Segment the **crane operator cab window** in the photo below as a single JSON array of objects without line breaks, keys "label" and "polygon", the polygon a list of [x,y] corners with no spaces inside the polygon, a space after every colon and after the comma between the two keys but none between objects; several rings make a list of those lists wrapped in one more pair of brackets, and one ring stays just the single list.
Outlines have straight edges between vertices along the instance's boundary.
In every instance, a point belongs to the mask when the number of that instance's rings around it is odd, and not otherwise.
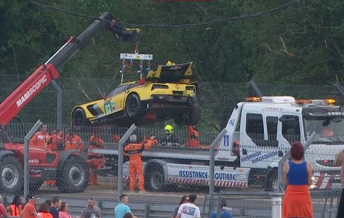
[{"label": "crane operator cab window", "polygon": [[279,119],[282,123],[282,134],[285,139],[291,144],[294,142],[300,141],[300,125],[299,118],[298,116],[290,115],[284,115]]}]

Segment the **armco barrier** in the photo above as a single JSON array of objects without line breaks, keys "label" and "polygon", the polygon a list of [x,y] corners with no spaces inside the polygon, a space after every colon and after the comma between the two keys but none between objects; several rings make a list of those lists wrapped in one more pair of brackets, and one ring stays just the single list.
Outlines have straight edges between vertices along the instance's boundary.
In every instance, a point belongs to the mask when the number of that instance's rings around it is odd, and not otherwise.
[{"label": "armco barrier", "polygon": [[[214,196],[214,202],[215,210],[217,210],[219,203],[219,199],[225,199],[227,202],[227,207],[231,208],[233,217],[248,218],[272,218],[272,208],[279,205],[272,202],[273,197],[277,197],[274,193],[262,192],[237,192],[223,192]],[[179,195],[169,196],[153,196],[148,194],[144,195],[134,194],[129,194],[129,205],[134,215],[135,215],[141,218],[170,218],[173,211],[177,205],[180,198],[185,193],[180,193]],[[341,190],[334,190],[330,191],[313,191],[312,194],[314,218],[335,218]],[[100,196],[96,196],[96,203],[101,209],[103,214],[103,218],[114,218],[114,209],[118,202],[116,200],[118,195],[113,195],[112,199],[104,200],[99,200]],[[87,207],[87,197],[84,197],[84,199],[68,198],[61,197],[61,199],[69,204],[69,210],[72,215],[79,216],[83,208]],[[209,197],[207,197],[199,194],[196,203],[200,208],[202,217],[207,218],[209,211]],[[14,196],[10,195],[3,195],[5,207],[11,203]],[[39,203],[41,203],[48,199],[47,196],[40,195]],[[163,200],[167,197],[173,200]],[[142,198],[146,199],[146,202],[142,201]],[[154,201],[159,198],[160,202]]]}]

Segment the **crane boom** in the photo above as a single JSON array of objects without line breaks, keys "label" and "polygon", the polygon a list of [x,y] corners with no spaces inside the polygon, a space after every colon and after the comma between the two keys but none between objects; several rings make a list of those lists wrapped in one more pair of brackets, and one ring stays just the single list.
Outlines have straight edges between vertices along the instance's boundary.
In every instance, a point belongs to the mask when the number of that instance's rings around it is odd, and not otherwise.
[{"label": "crane boom", "polygon": [[114,17],[109,12],[105,12],[100,16],[83,32],[76,38],[72,37],[47,61],[37,69],[11,94],[0,104],[0,125],[5,126],[17,115],[18,115],[23,108],[38,94],[53,80],[57,79],[59,76],[58,69],[62,66],[73,56],[87,45],[91,39],[93,37],[101,30],[105,27],[107,29],[125,41],[136,41],[136,31],[130,31],[119,25]]}]

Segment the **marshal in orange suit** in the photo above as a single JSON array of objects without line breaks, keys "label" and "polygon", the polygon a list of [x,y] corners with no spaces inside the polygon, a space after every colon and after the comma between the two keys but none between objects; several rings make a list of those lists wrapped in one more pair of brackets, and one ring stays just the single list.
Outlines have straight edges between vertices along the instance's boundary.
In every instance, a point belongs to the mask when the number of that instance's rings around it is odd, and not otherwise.
[{"label": "marshal in orange suit", "polygon": [[137,143],[137,137],[134,133],[133,135],[131,135],[129,139],[131,143],[125,146],[124,150],[125,154],[128,154],[130,158],[129,175],[130,173],[130,191],[133,192],[135,188],[136,178],[137,175],[138,177],[138,183],[140,192],[145,192],[144,185],[143,165],[142,156],[142,152],[151,148],[152,146],[157,145],[158,141],[156,140],[154,136],[152,136],[147,140],[143,143]]}]

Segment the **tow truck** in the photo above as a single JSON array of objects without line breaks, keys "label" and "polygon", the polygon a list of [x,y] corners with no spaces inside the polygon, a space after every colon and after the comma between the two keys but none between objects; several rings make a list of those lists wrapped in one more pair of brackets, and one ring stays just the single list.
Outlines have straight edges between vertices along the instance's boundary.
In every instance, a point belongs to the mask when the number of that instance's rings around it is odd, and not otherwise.
[{"label": "tow truck", "polygon": [[[20,193],[23,188],[23,168],[24,152],[23,137],[14,137],[15,133],[10,131],[10,121],[19,120],[15,118],[26,105],[50,83],[58,78],[59,74],[57,70],[67,62],[71,57],[84,48],[91,39],[101,30],[105,28],[125,41],[136,41],[136,30],[130,31],[119,25],[114,17],[108,12],[104,12],[83,32],[76,38],[72,37],[47,61],[39,67],[11,94],[0,104],[0,176],[0,190],[5,193]],[[79,155],[80,151],[67,150],[61,151],[54,151],[43,148],[30,145],[29,151],[30,185],[30,189],[33,191],[37,190],[45,180],[52,179],[56,179],[58,189],[65,192],[81,192],[85,190],[88,184],[89,176],[88,164],[93,164],[92,160],[85,160]]]},{"label": "tow truck", "polygon": [[[340,188],[340,168],[334,166],[334,160],[337,153],[344,148],[344,113],[339,106],[334,106],[335,99],[318,100],[296,100],[291,96],[265,96],[248,98],[243,102],[237,103],[228,121],[226,128],[227,132],[217,147],[215,153],[215,184],[217,188],[237,187],[241,188],[252,187],[259,187],[269,190],[277,191],[279,187],[278,180],[278,163],[289,150],[292,143],[298,141],[305,143],[314,131],[318,135],[305,152],[305,159],[312,164],[315,173],[312,188],[317,189],[325,189]],[[165,190],[166,186],[209,186],[209,150],[199,149],[165,148],[157,146],[148,151],[143,151],[145,181],[145,185],[148,190],[159,191]],[[125,162],[124,167],[124,180],[129,179],[129,162]],[[322,135],[329,127],[333,132],[328,135]],[[116,150],[111,152],[116,155]]]}]

